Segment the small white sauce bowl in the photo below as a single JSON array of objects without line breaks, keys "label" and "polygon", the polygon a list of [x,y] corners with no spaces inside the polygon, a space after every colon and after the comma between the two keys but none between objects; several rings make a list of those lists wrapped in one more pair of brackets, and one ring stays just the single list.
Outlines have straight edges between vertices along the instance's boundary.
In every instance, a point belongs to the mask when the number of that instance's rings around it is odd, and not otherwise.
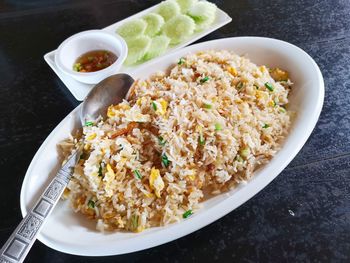
[{"label": "small white sauce bowl", "polygon": [[[127,45],[123,38],[116,34],[109,33],[99,30],[89,30],[74,35],[68,38],[59,46],[55,55],[55,62],[57,66],[61,71],[77,80],[78,81],[89,84],[95,84],[109,76],[117,73],[127,56],[128,50]],[[73,70],[73,66],[77,59],[79,57],[85,53],[93,50],[107,50],[118,56],[117,60],[107,68],[93,72],[78,72]]]}]

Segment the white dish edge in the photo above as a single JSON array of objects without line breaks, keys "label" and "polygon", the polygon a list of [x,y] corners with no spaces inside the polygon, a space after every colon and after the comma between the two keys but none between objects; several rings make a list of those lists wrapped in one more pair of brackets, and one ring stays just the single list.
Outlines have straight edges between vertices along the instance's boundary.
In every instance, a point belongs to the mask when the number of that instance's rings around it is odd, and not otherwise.
[{"label": "white dish edge", "polygon": [[[89,250],[82,248],[72,248],[68,246],[58,245],[54,242],[45,238],[42,234],[39,234],[39,240],[53,248],[68,253],[81,255],[96,256],[113,255],[132,252],[144,249],[165,243],[186,235],[203,227],[209,224],[238,207],[256,194],[265,187],[284,169],[300,150],[307,140],[316,124],[322,108],[324,96],[324,84],[322,75],[317,65],[310,56],[299,48],[288,43],[282,41],[271,39],[255,37],[243,37],[239,38],[233,38],[210,41],[202,43],[189,47],[184,51],[180,51],[175,53],[187,53],[196,50],[201,50],[205,49],[205,45],[213,45],[221,41],[250,40],[255,41],[270,42],[271,46],[280,45],[290,48],[299,54],[302,54],[307,61],[314,69],[318,79],[317,96],[314,100],[312,113],[309,117],[308,121],[304,125],[302,131],[297,131],[300,135],[301,139],[294,139],[293,146],[288,153],[284,146],[271,161],[260,171],[255,176],[247,185],[242,187],[233,193],[228,192],[226,199],[217,204],[206,211],[200,211],[188,220],[162,228],[157,228],[163,233],[160,237],[156,235],[157,238],[149,238],[148,232],[134,242],[133,246],[120,248],[122,249],[118,251],[114,251],[103,249],[97,251]],[[45,148],[47,144],[56,133],[59,132],[61,126],[72,118],[72,114],[79,109],[77,107],[73,112],[68,115],[51,133],[40,148],[34,157],[29,167],[21,189],[21,211],[24,216],[27,211],[24,196],[24,189],[27,187],[29,175],[33,172],[33,168],[38,160],[39,156]],[[160,61],[158,59],[151,64],[156,64]],[[145,239],[149,242],[144,243]],[[291,133],[288,138],[292,136]]]}]

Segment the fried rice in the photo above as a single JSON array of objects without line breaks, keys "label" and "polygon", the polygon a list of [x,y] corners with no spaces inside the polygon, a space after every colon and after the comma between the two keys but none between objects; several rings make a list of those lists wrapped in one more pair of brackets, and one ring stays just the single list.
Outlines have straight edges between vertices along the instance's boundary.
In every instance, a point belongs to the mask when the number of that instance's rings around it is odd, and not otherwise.
[{"label": "fried rice", "polygon": [[225,50],[211,50],[188,55],[182,58],[167,72],[159,72],[145,80],[138,80],[132,88],[129,98],[117,105],[112,105],[108,108],[107,117],[87,122],[82,131],[61,144],[67,157],[74,147],[84,144],[84,151],[64,194],[64,198],[69,199],[74,210],[97,222],[97,229],[102,231],[123,230],[138,232],[150,227],[166,225],[187,218],[198,211],[201,202],[212,195],[221,193],[249,180],[257,168],[271,159],[279,148],[283,139],[288,132],[290,124],[290,113],[286,109],[288,102],[288,95],[292,84],[288,77],[288,73],[280,69],[270,69],[265,66],[257,66],[244,57]]}]

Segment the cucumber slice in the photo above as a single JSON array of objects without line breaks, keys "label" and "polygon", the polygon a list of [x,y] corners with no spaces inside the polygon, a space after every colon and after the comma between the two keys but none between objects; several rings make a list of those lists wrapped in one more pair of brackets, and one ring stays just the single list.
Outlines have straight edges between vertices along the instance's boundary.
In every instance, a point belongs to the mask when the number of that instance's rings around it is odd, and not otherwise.
[{"label": "cucumber slice", "polygon": [[166,21],[177,15],[181,13],[181,9],[179,5],[175,1],[171,0],[167,0],[169,1],[164,1],[160,3],[158,8],[156,12],[161,15],[164,19]]},{"label": "cucumber slice", "polygon": [[151,36],[151,37],[157,34],[161,29],[161,28],[165,22],[164,21],[163,17],[161,15],[154,13],[149,13],[142,18],[145,22],[146,20],[147,26],[145,32],[145,34]]},{"label": "cucumber slice", "polygon": [[124,63],[126,65],[132,65],[141,60],[147,52],[151,42],[151,38],[148,37],[143,35],[135,38],[129,39],[127,39],[128,51],[128,55]]},{"label": "cucumber slice", "polygon": [[153,38],[152,40],[149,48],[143,59],[144,60],[146,61],[159,56],[164,53],[169,45],[171,39],[164,35],[160,35]]},{"label": "cucumber slice", "polygon": [[121,36],[126,39],[128,38],[132,38],[140,36],[144,33],[147,26],[147,24],[144,20],[140,19],[135,19],[121,25],[117,30],[117,33]]},{"label": "cucumber slice", "polygon": [[176,0],[176,1],[179,5],[181,9],[181,12],[185,14],[192,6],[198,2],[198,0]]},{"label": "cucumber slice", "polygon": [[196,30],[201,30],[207,27],[214,22],[216,16],[216,12],[217,8],[215,4],[205,1],[200,1],[192,6],[188,11],[188,15],[193,18],[196,23]]},{"label": "cucumber slice", "polygon": [[166,22],[163,28],[163,32],[171,39],[171,44],[177,44],[193,34],[195,27],[195,22],[189,16],[185,15],[177,15],[177,16],[173,18]]}]

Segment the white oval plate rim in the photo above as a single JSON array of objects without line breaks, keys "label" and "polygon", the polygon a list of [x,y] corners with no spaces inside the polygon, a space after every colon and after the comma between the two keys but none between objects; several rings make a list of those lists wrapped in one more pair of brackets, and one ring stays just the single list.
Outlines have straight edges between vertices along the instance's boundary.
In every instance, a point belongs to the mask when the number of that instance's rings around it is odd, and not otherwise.
[{"label": "white oval plate rim", "polygon": [[[323,105],[324,95],[324,83],[323,78],[318,66],[310,56],[303,50],[287,42],[271,38],[255,37],[233,37],[207,41],[183,48],[190,51],[200,47],[204,49],[207,44],[219,41],[223,41],[243,39],[249,39],[255,41],[269,41],[295,48],[298,52],[302,52],[306,59],[310,60],[314,68],[313,69],[317,75],[319,92],[310,121],[304,130],[304,136],[294,146],[294,150],[289,153],[288,157],[280,160],[279,167],[264,167],[261,172],[266,175],[258,177],[260,179],[253,182],[247,182],[251,186],[248,190],[235,193],[211,208],[191,217],[190,220],[185,220],[179,223],[160,228],[162,233],[161,238],[150,238],[147,233],[135,239],[132,246],[126,246],[116,249],[109,247],[105,249],[95,244],[94,245],[97,249],[93,249],[79,246],[73,247],[57,243],[40,234],[38,235],[38,239],[43,243],[52,248],[59,251],[71,254],[89,256],[103,256],[123,254],[138,251],[160,245],[174,240],[189,234],[215,221],[237,208],[255,195],[269,184],[272,180],[278,176],[283,169],[287,166],[300,150],[311,134],[317,122]],[[29,166],[22,184],[20,199],[20,203],[21,211],[23,216],[27,213],[26,202],[24,198],[24,191],[26,190],[29,179],[33,169],[38,160],[39,156],[53,136],[57,133],[66,121],[80,108],[81,103],[63,119],[48,136],[36,153]],[[177,50],[159,59],[164,60],[176,53],[182,52],[182,50]],[[282,148],[272,160],[278,159],[280,152],[284,149]],[[235,206],[227,205],[235,198]],[[148,67],[152,64],[156,64],[159,60],[157,58],[154,62],[147,65]],[[158,234],[158,232],[151,233],[151,237]],[[142,70],[140,67],[137,71]]]}]

